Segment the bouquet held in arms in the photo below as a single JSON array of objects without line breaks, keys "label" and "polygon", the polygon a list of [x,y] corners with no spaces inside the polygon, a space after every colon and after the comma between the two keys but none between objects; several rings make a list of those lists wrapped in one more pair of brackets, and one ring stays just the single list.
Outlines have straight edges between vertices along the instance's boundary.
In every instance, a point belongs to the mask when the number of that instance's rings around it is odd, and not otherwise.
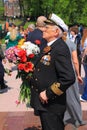
[{"label": "bouquet held in arms", "polygon": [[38,46],[39,45],[36,45],[32,43],[29,40],[28,42],[24,42],[24,44],[20,46],[19,45],[14,47],[8,48],[10,49],[6,50],[6,56],[8,59],[9,60],[16,64],[17,66],[17,74],[16,78],[21,78],[22,82],[21,86],[20,87],[19,101],[21,102],[25,102],[29,103],[31,94],[30,91],[29,80],[31,79],[34,68],[34,63],[35,59],[40,52],[40,50]]}]

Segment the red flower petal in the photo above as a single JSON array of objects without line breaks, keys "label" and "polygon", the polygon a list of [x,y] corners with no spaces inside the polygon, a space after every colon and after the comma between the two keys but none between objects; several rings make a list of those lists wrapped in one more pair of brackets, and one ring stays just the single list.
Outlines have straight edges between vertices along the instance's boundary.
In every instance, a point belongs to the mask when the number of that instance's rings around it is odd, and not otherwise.
[{"label": "red flower petal", "polygon": [[20,61],[22,62],[26,62],[27,61],[27,57],[25,55],[21,57]]},{"label": "red flower petal", "polygon": [[18,63],[18,69],[20,70],[24,70],[24,64],[20,63],[19,65]]},{"label": "red flower petal", "polygon": [[27,62],[24,67],[24,71],[27,72],[33,71],[33,69],[34,65],[30,62]]},{"label": "red flower petal", "polygon": [[21,50],[17,53],[18,57],[26,56],[26,51],[25,50]]},{"label": "red flower petal", "polygon": [[15,102],[17,105],[20,104],[20,101],[16,100]]},{"label": "red flower petal", "polygon": [[27,57],[32,58],[36,55],[32,54],[31,54]]}]

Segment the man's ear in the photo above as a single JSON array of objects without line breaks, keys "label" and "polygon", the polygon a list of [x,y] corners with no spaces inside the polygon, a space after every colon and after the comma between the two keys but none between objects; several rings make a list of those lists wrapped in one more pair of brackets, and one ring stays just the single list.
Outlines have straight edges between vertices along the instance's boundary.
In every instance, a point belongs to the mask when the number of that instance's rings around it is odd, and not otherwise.
[{"label": "man's ear", "polygon": [[55,36],[58,36],[59,34],[59,29],[56,29],[55,34]]}]

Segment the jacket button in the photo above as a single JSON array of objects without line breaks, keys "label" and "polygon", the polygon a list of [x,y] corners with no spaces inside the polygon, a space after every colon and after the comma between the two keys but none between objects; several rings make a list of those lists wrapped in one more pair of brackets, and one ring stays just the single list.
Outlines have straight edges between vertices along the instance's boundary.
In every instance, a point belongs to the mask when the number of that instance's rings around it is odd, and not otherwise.
[{"label": "jacket button", "polygon": [[34,86],[31,86],[32,90]]},{"label": "jacket button", "polygon": [[40,71],[39,67],[37,70],[38,71]]},{"label": "jacket button", "polygon": [[38,89],[35,90],[38,92]]},{"label": "jacket button", "polygon": [[37,81],[39,79],[36,78],[35,80]]}]

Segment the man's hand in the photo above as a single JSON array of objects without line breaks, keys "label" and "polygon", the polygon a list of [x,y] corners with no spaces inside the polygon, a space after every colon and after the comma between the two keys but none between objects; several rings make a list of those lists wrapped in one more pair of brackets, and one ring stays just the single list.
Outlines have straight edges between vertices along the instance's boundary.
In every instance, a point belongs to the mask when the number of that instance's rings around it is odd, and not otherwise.
[{"label": "man's hand", "polygon": [[43,104],[46,103],[48,103],[48,99],[46,95],[46,90],[45,90],[41,92],[39,96],[40,99]]}]

